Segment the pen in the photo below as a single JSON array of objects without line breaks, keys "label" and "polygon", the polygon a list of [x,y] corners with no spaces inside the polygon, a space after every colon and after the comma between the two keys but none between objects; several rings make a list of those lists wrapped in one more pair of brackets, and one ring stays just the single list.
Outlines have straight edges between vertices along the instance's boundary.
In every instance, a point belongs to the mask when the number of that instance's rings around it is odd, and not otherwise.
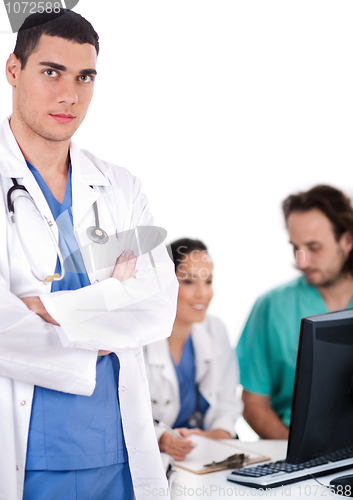
[{"label": "pen", "polygon": [[182,436],[166,424],[155,419],[154,422],[156,424],[165,429],[165,431],[178,438],[184,441],[188,440]]}]

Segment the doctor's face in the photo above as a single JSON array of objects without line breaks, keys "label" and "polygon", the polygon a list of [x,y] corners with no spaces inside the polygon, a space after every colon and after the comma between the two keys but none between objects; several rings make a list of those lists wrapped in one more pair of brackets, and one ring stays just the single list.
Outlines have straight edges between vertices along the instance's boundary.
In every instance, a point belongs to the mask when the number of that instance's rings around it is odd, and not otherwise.
[{"label": "doctor's face", "polygon": [[327,288],[335,284],[343,278],[342,270],[352,248],[352,236],[347,232],[342,234],[337,242],[331,222],[321,210],[316,209],[312,209],[306,212],[295,211],[290,214],[287,220],[287,227],[296,260],[296,266],[303,274],[308,284],[312,285],[318,288],[323,287]]},{"label": "doctor's face", "polygon": [[179,283],[179,289],[176,320],[185,323],[190,324],[201,321],[205,318],[206,311],[213,296],[212,277],[213,265],[206,251],[193,251],[185,256],[179,265],[176,273]]},{"label": "doctor's face", "polygon": [[21,69],[21,63],[14,54],[10,55],[7,64],[7,79],[13,87],[13,114],[11,120],[16,121],[16,126],[21,127],[22,131],[29,133],[32,137],[37,136],[49,141],[68,141],[84,119],[90,103],[93,93],[97,54],[94,46],[87,43],[81,44],[58,37],[42,35],[35,50],[29,57],[25,68]]}]

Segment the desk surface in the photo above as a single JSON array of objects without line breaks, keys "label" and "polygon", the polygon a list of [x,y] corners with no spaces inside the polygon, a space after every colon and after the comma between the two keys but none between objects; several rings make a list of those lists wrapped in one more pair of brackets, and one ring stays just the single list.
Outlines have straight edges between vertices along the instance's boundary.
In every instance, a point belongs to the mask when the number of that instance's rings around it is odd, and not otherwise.
[{"label": "desk surface", "polygon": [[[242,497],[257,497],[273,499],[274,498],[296,500],[303,500],[309,498],[339,499],[339,496],[332,493],[323,486],[321,486],[313,479],[303,481],[280,487],[269,489],[268,491],[250,488],[227,481],[229,470],[200,475],[194,474],[176,467],[177,473],[171,489],[171,496],[172,500],[183,499],[238,499]],[[239,446],[243,447],[248,450],[271,457],[271,461],[280,460],[286,458],[287,445],[287,441],[277,440],[260,440],[256,442],[239,442]],[[318,481],[327,486],[332,478],[353,473],[353,469],[346,470],[326,476],[321,476]]]}]

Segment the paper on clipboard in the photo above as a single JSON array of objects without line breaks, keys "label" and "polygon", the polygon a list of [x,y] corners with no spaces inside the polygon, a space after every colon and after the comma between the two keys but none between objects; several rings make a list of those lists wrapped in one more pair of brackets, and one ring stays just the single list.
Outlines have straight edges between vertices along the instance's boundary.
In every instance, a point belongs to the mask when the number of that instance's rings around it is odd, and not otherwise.
[{"label": "paper on clipboard", "polygon": [[195,434],[189,437],[196,445],[183,461],[176,461],[174,465],[197,474],[203,474],[226,469],[220,466],[210,467],[204,467],[205,464],[208,464],[214,461],[219,462],[236,453],[243,453],[249,457],[246,465],[268,460],[270,458],[246,450],[238,446],[236,441],[232,444],[225,443],[221,441],[208,438]]}]

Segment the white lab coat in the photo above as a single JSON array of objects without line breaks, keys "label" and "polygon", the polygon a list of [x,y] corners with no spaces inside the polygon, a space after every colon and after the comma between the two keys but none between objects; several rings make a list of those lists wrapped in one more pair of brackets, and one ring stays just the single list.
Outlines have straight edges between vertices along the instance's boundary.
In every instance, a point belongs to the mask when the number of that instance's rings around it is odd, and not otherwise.
[{"label": "white lab coat", "polygon": [[[155,269],[148,255],[141,255],[137,261],[137,279],[129,279],[122,283],[111,277],[113,267],[94,270],[94,262],[84,263],[93,271],[88,274],[92,285],[79,290],[50,293],[50,284],[44,284],[35,279],[26,263],[8,212],[6,199],[13,177],[26,187],[40,210],[49,220],[53,218],[42,192],[27,166],[6,118],[0,127],[0,305],[1,311],[0,334],[0,500],[22,500],[28,430],[34,385],[74,394],[89,396],[94,391],[97,354],[98,349],[112,350],[118,354],[120,362],[119,392],[122,421],[135,493],[137,499],[144,498],[144,487],[166,488],[165,476],[161,463],[151,416],[150,400],[141,347],[146,343],[164,338],[170,334],[175,314],[177,291],[174,267],[162,245],[152,251]],[[72,144],[70,150],[72,166],[72,191],[74,228],[82,246],[91,242],[86,235],[87,227],[95,225],[93,202],[97,200],[101,227],[111,236],[137,226],[148,226],[153,224],[145,196],[141,193],[139,181],[125,169],[103,162]],[[48,311],[61,326],[51,325],[29,310],[19,297],[40,295]],[[43,251],[38,240],[38,260]],[[58,234],[55,222],[52,229]],[[52,262],[54,272],[56,255]]]},{"label": "white lab coat", "polygon": [[[234,427],[237,417],[242,413],[243,404],[235,392],[239,381],[239,372],[237,360],[233,351],[230,346],[228,335],[224,325],[218,317],[208,315],[203,322],[193,324],[191,334],[195,353],[196,377],[200,392],[210,405],[205,415],[204,422],[204,430],[217,429],[222,429],[229,432],[232,438],[235,434]],[[177,417],[180,409],[180,398],[178,381],[171,357],[167,338],[144,347],[144,352],[147,376],[149,382],[152,405],[153,417],[172,427]],[[161,427],[155,427],[158,440],[164,431]]]}]

